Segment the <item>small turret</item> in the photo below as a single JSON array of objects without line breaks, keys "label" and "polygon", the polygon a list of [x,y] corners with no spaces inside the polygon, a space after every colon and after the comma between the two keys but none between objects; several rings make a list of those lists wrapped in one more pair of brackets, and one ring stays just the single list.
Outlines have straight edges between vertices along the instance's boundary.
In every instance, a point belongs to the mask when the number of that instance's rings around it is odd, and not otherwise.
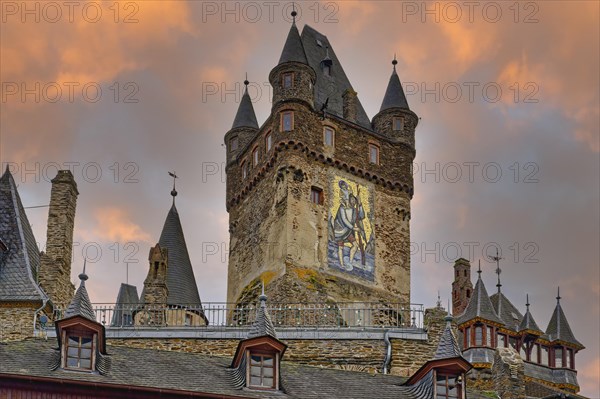
[{"label": "small turret", "polygon": [[387,136],[393,139],[407,144],[414,149],[415,143],[415,130],[418,123],[418,116],[410,110],[400,80],[396,71],[397,60],[394,56],[393,65],[393,71],[379,112],[373,119],[373,129],[378,132]]},{"label": "small turret", "polygon": [[298,101],[303,102],[312,109],[314,106],[314,98],[313,87],[316,81],[316,74],[313,68],[309,65],[298,29],[295,22],[296,11],[292,12],[294,20],[286,40],[278,65],[269,73],[269,80],[273,88],[273,94],[272,109],[274,110],[282,103],[290,101]]},{"label": "small turret", "polygon": [[246,76],[244,83],[246,87],[242,97],[231,129],[226,133],[224,138],[227,150],[227,164],[235,161],[240,150],[244,148],[253,138],[258,131],[259,127],[251,99],[248,92],[249,81]]}]

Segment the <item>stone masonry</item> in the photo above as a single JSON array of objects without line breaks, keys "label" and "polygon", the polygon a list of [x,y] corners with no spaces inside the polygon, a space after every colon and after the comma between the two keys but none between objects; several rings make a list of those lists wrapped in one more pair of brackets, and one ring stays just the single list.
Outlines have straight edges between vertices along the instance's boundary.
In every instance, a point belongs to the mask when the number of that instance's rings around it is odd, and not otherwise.
[{"label": "stone masonry", "polygon": [[74,294],[74,287],[70,279],[73,242],[73,233],[77,198],[78,194],[77,185],[71,172],[67,170],[61,170],[52,181],[52,185],[47,230],[46,252],[41,254],[39,277],[39,283],[54,305],[59,308],[65,309]]}]

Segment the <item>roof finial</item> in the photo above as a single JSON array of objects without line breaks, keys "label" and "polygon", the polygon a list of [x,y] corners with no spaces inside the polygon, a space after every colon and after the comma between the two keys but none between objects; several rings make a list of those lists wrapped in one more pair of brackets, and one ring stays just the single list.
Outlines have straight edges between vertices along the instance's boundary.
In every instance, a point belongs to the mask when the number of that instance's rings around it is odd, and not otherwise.
[{"label": "roof finial", "polygon": [[265,287],[264,280],[261,280],[261,294],[259,297],[260,303],[261,301],[261,306],[266,306],[267,297],[265,294]]},{"label": "roof finial", "polygon": [[447,315],[446,315],[445,320],[446,322],[450,322],[454,319],[453,318],[450,312],[450,300],[448,297],[447,304]]},{"label": "roof finial", "polygon": [[479,259],[478,266],[478,270],[477,272],[479,276],[478,278],[481,279],[481,272],[482,274],[481,267],[481,262]]},{"label": "roof finial", "polygon": [[129,262],[125,262],[126,266],[126,283],[128,286],[128,276],[129,272],[128,274],[129,268]]},{"label": "roof finial", "polygon": [[82,273],[78,275],[79,279],[82,281],[82,285],[88,278],[88,277],[86,273],[86,265],[87,259],[88,258],[84,257],[84,264]]},{"label": "roof finial", "polygon": [[557,298],[557,304],[560,304],[560,298],[561,300],[560,291],[560,287],[558,287],[557,291],[557,295],[556,300]]},{"label": "roof finial", "polygon": [[291,15],[293,19],[293,24],[297,23],[296,22],[296,19],[297,13],[295,9],[295,4],[296,3],[292,2],[293,11],[292,11]]},{"label": "roof finial", "polygon": [[530,305],[529,300],[529,296],[530,295],[526,294],[526,307],[528,312],[529,310]]},{"label": "roof finial", "polygon": [[500,281],[500,278],[501,270],[499,266],[499,261],[504,258],[499,256],[499,251],[497,246],[496,248],[496,256],[489,256],[490,259],[496,262],[497,266],[496,271],[495,271],[497,275],[497,285],[498,293],[500,294],[502,285]]},{"label": "roof finial", "polygon": [[396,53],[394,53],[394,58],[392,62],[393,66],[393,70],[396,71],[396,66],[398,63],[396,56]]},{"label": "roof finial", "polygon": [[246,71],[244,85],[246,86],[246,90],[249,83],[248,79],[248,75]]},{"label": "roof finial", "polygon": [[437,308],[441,308],[441,303],[440,292],[438,289],[437,302]]},{"label": "roof finial", "polygon": [[169,176],[173,177],[173,188],[171,192],[171,196],[173,197],[173,206],[175,203],[175,197],[176,197],[178,193],[177,193],[175,184],[176,180],[178,177],[176,174],[176,172],[168,172]]}]

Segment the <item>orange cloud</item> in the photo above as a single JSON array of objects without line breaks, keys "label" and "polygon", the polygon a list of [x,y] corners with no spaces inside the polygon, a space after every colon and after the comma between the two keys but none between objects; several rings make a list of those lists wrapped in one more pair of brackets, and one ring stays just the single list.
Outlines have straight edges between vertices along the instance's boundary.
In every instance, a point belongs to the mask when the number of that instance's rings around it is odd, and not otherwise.
[{"label": "orange cloud", "polygon": [[150,242],[151,236],[138,225],[131,221],[127,213],[122,209],[115,207],[103,207],[93,211],[95,225],[92,229],[80,231],[79,234],[86,239],[125,243],[130,242]]}]

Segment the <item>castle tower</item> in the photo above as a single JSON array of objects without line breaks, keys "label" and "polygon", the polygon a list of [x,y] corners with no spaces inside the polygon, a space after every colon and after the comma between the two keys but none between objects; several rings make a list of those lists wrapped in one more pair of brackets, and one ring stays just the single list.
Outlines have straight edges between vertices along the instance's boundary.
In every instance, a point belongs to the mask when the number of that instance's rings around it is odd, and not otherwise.
[{"label": "castle tower", "polygon": [[461,314],[467,306],[470,300],[473,290],[473,286],[471,280],[471,266],[469,261],[463,258],[460,258],[455,261],[454,268],[454,280],[452,284],[452,312],[455,317]]},{"label": "castle tower", "polygon": [[52,181],[52,186],[48,217],[46,251],[41,257],[39,276],[39,283],[55,306],[64,310],[70,302],[74,292],[74,287],[70,279],[72,255],[74,226],[77,198],[79,194],[76,183],[70,170],[60,170],[57,175]]},{"label": "castle tower", "polygon": [[[306,25],[300,34],[294,22],[291,27],[278,63],[268,75],[273,89],[273,103],[271,113],[261,127],[253,123],[246,136],[250,140],[242,146],[234,141],[233,129],[226,134],[227,154],[227,205],[230,235],[227,301],[240,304],[256,301],[260,293],[260,281],[265,280],[267,294],[275,302],[364,302],[379,301],[408,303],[410,299],[410,203],[413,193],[411,166],[414,156],[414,131],[417,116],[409,110],[397,76],[386,92],[383,108],[373,125],[368,118],[327,37]],[[404,133],[394,133],[382,120],[388,114],[406,116]],[[237,113],[254,113],[250,101],[242,100]],[[401,108],[394,99],[404,97]]]}]

